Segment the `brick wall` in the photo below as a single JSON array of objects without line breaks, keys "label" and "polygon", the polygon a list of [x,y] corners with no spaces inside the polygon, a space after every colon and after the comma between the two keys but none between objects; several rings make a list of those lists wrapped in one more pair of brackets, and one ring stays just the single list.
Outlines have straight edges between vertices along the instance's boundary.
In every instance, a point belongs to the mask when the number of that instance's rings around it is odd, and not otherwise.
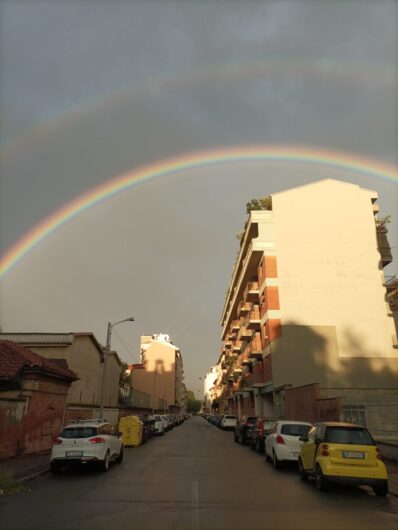
[{"label": "brick wall", "polygon": [[311,422],[312,423],[319,421],[340,421],[341,401],[338,397],[328,398],[320,398],[319,384],[310,384],[300,387],[285,389],[285,400],[284,407],[286,419]]},{"label": "brick wall", "polygon": [[26,454],[48,451],[52,445],[52,440],[58,435],[63,422],[64,410],[69,383],[59,379],[51,379],[35,374],[24,375],[21,389],[10,392],[0,392],[0,458],[4,458]]}]

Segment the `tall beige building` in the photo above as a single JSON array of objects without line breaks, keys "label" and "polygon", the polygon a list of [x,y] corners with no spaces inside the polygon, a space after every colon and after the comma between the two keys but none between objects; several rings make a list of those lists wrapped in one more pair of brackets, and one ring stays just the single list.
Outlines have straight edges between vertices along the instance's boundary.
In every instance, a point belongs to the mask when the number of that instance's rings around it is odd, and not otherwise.
[{"label": "tall beige building", "polygon": [[222,314],[222,349],[219,361],[224,374],[219,383],[221,409],[239,414],[247,413],[308,420],[331,419],[345,419],[366,423],[376,435],[396,436],[398,421],[398,349],[391,287],[387,289],[383,269],[392,259],[386,235],[386,225],[378,218],[377,193],[350,183],[328,179],[270,195],[268,210],[253,210],[248,217]]},{"label": "tall beige building", "polygon": [[144,369],[132,371],[132,383],[135,390],[139,391],[151,396],[151,408],[161,412],[182,412],[186,407],[186,394],[184,384],[184,379],[183,362],[180,349],[172,343],[169,336],[164,334],[154,334],[153,336],[141,336],[141,363],[144,367]]}]

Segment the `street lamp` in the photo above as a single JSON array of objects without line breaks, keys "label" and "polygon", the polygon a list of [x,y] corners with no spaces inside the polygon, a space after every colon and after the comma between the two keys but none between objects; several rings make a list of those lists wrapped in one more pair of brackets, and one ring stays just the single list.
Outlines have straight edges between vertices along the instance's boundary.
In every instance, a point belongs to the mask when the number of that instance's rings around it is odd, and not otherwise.
[{"label": "street lamp", "polygon": [[107,358],[109,354],[111,346],[111,340],[112,330],[115,326],[124,322],[131,321],[131,322],[135,321],[134,317],[130,317],[112,324],[111,322],[108,323],[107,334],[107,338],[105,350],[104,355],[104,364],[103,368],[101,386],[100,403],[99,418],[103,418],[104,406],[105,394],[106,374],[107,362]]}]

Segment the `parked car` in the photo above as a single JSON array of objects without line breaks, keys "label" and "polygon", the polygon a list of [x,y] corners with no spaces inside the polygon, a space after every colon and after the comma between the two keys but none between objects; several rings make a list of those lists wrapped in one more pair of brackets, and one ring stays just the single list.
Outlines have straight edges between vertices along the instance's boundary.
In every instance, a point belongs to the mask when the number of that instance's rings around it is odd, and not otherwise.
[{"label": "parked car", "polygon": [[256,416],[248,416],[244,415],[238,420],[237,425],[234,430],[234,438],[235,442],[239,442],[239,443],[243,444],[247,443],[250,439],[250,434],[249,432],[253,427],[257,418]]},{"label": "parked car", "polygon": [[382,459],[379,448],[366,428],[355,424],[336,422],[322,422],[314,425],[307,435],[303,435],[300,439],[302,443],[298,461],[300,477],[304,480],[310,475],[315,477],[315,483],[318,490],[326,490],[328,483],[344,483],[357,486],[364,485],[372,487],[376,495],[385,496],[388,492],[388,478],[387,471]]},{"label": "parked car", "polygon": [[270,432],[275,421],[276,420],[262,417],[258,417],[253,427],[250,432],[251,435],[250,440],[250,444],[251,448],[259,453],[263,453],[265,449],[265,442],[266,438]]},{"label": "parked car", "polygon": [[161,415],[160,415],[165,425],[165,430],[167,431],[171,430],[172,426],[170,416],[165,414]]},{"label": "parked car", "polygon": [[149,415],[144,415],[146,416],[141,416],[140,418],[143,424],[142,439],[142,443],[144,443],[149,439],[151,438],[154,432],[154,421],[153,417]]},{"label": "parked car", "polygon": [[156,415],[152,418],[154,418],[154,425],[153,427],[155,436],[156,435],[164,435],[165,431],[165,424],[162,418],[162,416],[158,415]]},{"label": "parked car", "polygon": [[312,424],[306,422],[283,420],[278,420],[273,425],[270,432],[265,441],[265,454],[266,460],[271,459],[275,469],[278,469],[283,462],[288,461],[297,461],[300,453],[300,437],[306,436]]},{"label": "parked car", "polygon": [[221,417],[220,425],[221,429],[232,429],[236,427],[237,425],[237,416],[231,415],[225,415]]},{"label": "parked car", "polygon": [[51,453],[51,471],[54,473],[59,472],[62,466],[66,465],[96,463],[102,471],[107,471],[111,460],[119,462],[123,461],[123,443],[120,437],[120,433],[106,421],[102,419],[92,419],[90,420],[81,420],[72,422],[65,426],[59,436],[54,440]]}]

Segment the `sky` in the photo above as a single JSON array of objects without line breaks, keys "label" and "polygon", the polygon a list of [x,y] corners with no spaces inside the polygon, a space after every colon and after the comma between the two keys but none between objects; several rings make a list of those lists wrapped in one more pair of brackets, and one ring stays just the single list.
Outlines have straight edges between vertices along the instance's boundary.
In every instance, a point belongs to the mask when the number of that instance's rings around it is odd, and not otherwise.
[{"label": "sky", "polygon": [[[301,147],[311,150],[339,151],[379,163],[398,165],[398,1],[278,1],[86,0],[0,0],[0,254],[4,253],[34,226],[90,189],[141,167],[191,153],[253,145]],[[27,331],[47,332],[92,331],[104,344],[107,325],[133,315],[136,321],[115,326],[111,344],[125,362],[138,362],[140,334],[167,333],[182,350],[187,386],[198,395],[204,375],[217,360],[220,346],[220,315],[239,244],[236,236],[246,220],[246,201],[330,176],[378,191],[382,215],[392,214],[389,236],[395,261],[385,271],[387,275],[397,274],[398,182],[342,169],[295,162],[249,160],[183,170],[138,184],[93,207],[58,228],[13,267],[0,281],[0,324],[6,332]]]}]

